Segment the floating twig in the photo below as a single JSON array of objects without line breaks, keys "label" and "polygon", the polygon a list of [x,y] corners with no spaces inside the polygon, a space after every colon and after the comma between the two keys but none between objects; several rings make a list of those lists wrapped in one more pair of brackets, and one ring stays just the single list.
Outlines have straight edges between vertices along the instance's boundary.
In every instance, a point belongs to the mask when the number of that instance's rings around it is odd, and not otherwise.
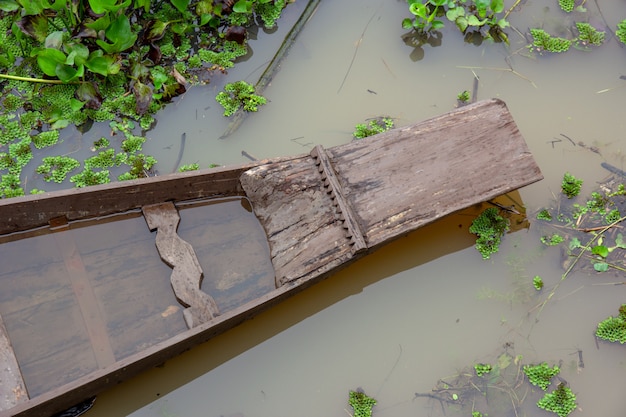
[{"label": "floating twig", "polygon": [[457,68],[468,69],[479,69],[495,71],[499,71],[510,72],[515,75],[529,82],[533,85],[533,87],[537,88],[536,84],[530,79],[511,68],[493,67],[468,66],[457,66]]}]

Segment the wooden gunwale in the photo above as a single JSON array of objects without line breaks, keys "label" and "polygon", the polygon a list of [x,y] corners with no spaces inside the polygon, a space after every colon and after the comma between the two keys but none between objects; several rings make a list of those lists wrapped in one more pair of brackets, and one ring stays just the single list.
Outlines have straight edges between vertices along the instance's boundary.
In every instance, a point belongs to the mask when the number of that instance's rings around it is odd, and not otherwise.
[{"label": "wooden gunwale", "polygon": [[504,103],[498,99],[476,103],[435,118],[366,139],[327,149],[318,148],[310,155],[273,159],[235,167],[184,173],[0,201],[0,216],[9,220],[0,226],[0,235],[41,227],[61,216],[70,221],[110,215],[168,201],[177,202],[215,196],[247,196],[269,240],[272,263],[276,272],[276,288],[251,301],[226,311],[210,320],[27,401],[0,413],[0,417],[19,416],[43,417],[67,408],[146,369],[157,365],[229,329],[335,273],[379,247],[441,217],[540,180],[542,176]]}]

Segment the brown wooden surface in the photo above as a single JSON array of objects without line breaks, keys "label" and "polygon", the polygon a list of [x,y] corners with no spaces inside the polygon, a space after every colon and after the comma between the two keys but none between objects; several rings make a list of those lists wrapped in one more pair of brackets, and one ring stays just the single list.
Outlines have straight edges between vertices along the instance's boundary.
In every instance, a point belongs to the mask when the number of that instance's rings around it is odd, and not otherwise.
[{"label": "brown wooden surface", "polygon": [[[314,158],[309,155],[261,162],[230,172],[218,172],[215,185],[209,181],[210,175],[203,173],[165,180],[160,186],[156,179],[135,182],[133,192],[127,183],[120,194],[123,203],[114,203],[114,187],[104,189],[105,200],[100,207],[95,204],[99,194],[80,190],[69,193],[53,193],[38,200],[46,223],[60,210],[59,199],[65,195],[72,201],[80,201],[80,193],[87,193],[93,200],[83,213],[88,216],[116,209],[105,206],[110,202],[117,208],[159,203],[158,196],[177,201],[196,195],[236,195],[245,190],[267,235],[271,260],[276,270],[277,289],[266,285],[264,279],[253,279],[257,286],[230,309],[209,321],[191,329],[179,331],[163,340],[148,344],[128,356],[118,357],[116,364],[87,373],[40,394],[6,412],[0,412],[0,416],[49,416],[167,359],[230,328],[336,272],[382,244],[448,214],[539,180],[542,176],[504,104],[497,99],[465,107],[443,116],[377,136],[326,150],[328,166],[336,173],[337,184],[332,187],[340,191],[362,231],[368,250],[353,253],[351,237],[337,211],[337,205]],[[126,288],[113,273],[101,278],[111,283],[108,291],[95,291],[98,296],[115,298],[114,289]],[[5,309],[18,311],[21,307],[3,290],[0,297],[6,299]],[[34,211],[8,229],[14,230],[35,221]],[[213,286],[225,288],[231,285],[227,279],[216,277]],[[29,200],[25,198],[12,208],[19,208]],[[80,217],[81,212],[72,207],[72,216]],[[146,202],[138,194],[148,189]],[[12,205],[0,205],[0,215]],[[205,183],[196,188],[193,178]],[[40,314],[41,307],[32,307],[34,313]],[[88,256],[83,253],[84,264],[89,265]],[[225,292],[232,303],[237,298]],[[52,209],[46,209],[45,201],[50,202]],[[233,177],[241,174],[241,184]],[[199,234],[194,242],[202,242]],[[55,290],[53,285],[44,294]],[[88,250],[77,243],[81,251]]]},{"label": "brown wooden surface", "polygon": [[8,410],[14,407],[18,404],[28,400],[28,394],[10,341],[1,316],[0,317],[0,383],[2,387],[0,391],[0,411],[4,410]]},{"label": "brown wooden surface", "polygon": [[157,230],[156,245],[162,259],[172,268],[171,283],[177,298],[185,307],[183,313],[187,326],[191,328],[208,321],[219,314],[219,309],[213,298],[201,290],[201,283],[203,272],[192,245],[180,238],[177,233],[180,217],[176,208],[172,202],[143,206],[142,211],[150,230]]},{"label": "brown wooden surface", "polygon": [[[469,105],[430,120],[325,150],[313,151],[312,156],[254,168],[242,173],[241,183],[267,233],[278,285],[317,275],[342,265],[354,255],[350,251],[351,235],[363,233],[368,251],[455,211],[493,198],[542,179],[542,175],[504,102],[497,100],[488,100]],[[359,223],[346,235],[342,230],[344,223],[335,216],[334,203],[346,199],[341,204],[350,222]],[[339,190],[338,198],[326,191],[327,181],[330,189]],[[321,176],[315,165],[321,161],[325,167]]]}]

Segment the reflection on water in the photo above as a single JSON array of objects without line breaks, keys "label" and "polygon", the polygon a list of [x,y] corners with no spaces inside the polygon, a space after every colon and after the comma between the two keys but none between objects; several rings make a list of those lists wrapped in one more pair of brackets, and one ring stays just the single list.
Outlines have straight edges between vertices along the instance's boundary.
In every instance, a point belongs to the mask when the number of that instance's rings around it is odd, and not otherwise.
[{"label": "reflection on water", "polygon": [[[623,384],[626,373],[623,345],[596,343],[593,334],[596,324],[610,315],[626,300],[624,286],[607,285],[624,279],[623,275],[574,272],[561,282],[557,292],[537,316],[537,307],[562,277],[559,249],[542,246],[534,226],[506,235],[500,253],[484,262],[475,250],[467,229],[473,215],[462,213],[421,229],[237,328],[100,396],[90,416],[310,416],[346,416],[348,390],[360,387],[378,400],[375,416],[438,416],[443,414],[439,402],[414,396],[431,390],[439,380],[476,363],[494,361],[506,346],[527,363],[563,361],[561,374],[577,395],[579,406],[589,415],[617,416],[624,409]],[[623,67],[625,50],[609,35],[604,46],[588,52],[574,50],[558,56],[529,56],[522,34],[536,26],[557,33],[573,19],[587,19],[586,15],[560,14],[557,2],[527,1],[508,17],[518,31],[509,30],[510,44],[468,44],[450,25],[442,31],[441,47],[423,46],[421,52],[403,42],[400,21],[409,15],[405,1],[349,0],[323,3],[306,26],[265,94],[271,102],[250,116],[228,140],[218,140],[228,122],[212,115],[216,108],[213,86],[192,91],[161,115],[150,145],[158,151],[187,131],[187,146],[183,163],[243,163],[242,150],[259,158],[308,152],[315,144],[330,146],[350,141],[354,125],[374,116],[389,115],[401,126],[446,112],[454,106],[458,92],[471,89],[475,73],[480,78],[478,98],[500,97],[506,102],[547,179],[520,191],[531,218],[540,207],[550,204],[566,170],[585,180],[583,195],[608,174],[599,166],[604,160],[624,170]],[[595,5],[599,3],[611,29],[626,16],[622,2],[587,2],[589,20],[601,29],[605,23]],[[534,405],[541,394],[530,392],[520,413],[543,415]],[[546,290],[538,292],[531,286],[534,275],[543,277]],[[177,156],[176,150],[156,156],[163,165]],[[579,349],[584,357],[585,368],[577,367]],[[237,80],[248,68],[233,76]]]}]

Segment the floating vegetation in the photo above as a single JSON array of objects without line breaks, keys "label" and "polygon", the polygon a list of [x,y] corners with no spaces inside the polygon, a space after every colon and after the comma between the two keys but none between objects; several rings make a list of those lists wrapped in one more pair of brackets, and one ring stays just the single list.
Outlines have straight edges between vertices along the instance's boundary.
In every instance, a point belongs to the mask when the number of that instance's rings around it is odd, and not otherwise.
[{"label": "floating vegetation", "polygon": [[469,103],[471,99],[471,95],[469,91],[467,90],[465,90],[463,91],[457,95],[457,99],[460,105],[461,104],[465,104]]},{"label": "floating vegetation", "polygon": [[503,30],[510,25],[506,18],[510,10],[504,13],[504,0],[499,0],[406,0],[413,18],[405,18],[402,22],[403,29],[412,30],[418,33],[424,33],[430,31],[437,31],[445,26],[443,15],[449,21],[454,23],[462,34],[466,34],[470,32],[478,34],[484,39],[491,39],[497,42],[504,42],[508,44],[508,36]]},{"label": "floating vegetation", "polygon": [[537,406],[542,409],[556,413],[560,417],[566,417],[577,407],[576,396],[565,383],[560,383],[554,391],[550,393],[546,393],[544,397],[538,401]]},{"label": "floating vegetation", "polygon": [[626,304],[623,304],[619,309],[619,314],[615,317],[611,316],[601,322],[597,325],[596,334],[598,338],[612,342],[618,342],[622,344],[626,343]]},{"label": "floating vegetation", "polygon": [[555,53],[560,53],[568,51],[572,43],[571,40],[559,37],[554,37],[542,29],[532,28],[530,31],[533,41],[529,48],[534,48],[536,51],[541,52],[545,51]]},{"label": "floating vegetation", "polygon": [[603,183],[598,191],[593,191],[584,203],[578,203],[572,200],[579,194],[582,181],[567,173],[563,177],[562,190],[562,199],[557,205],[558,209],[554,214],[547,209],[542,209],[536,217],[543,223],[554,226],[558,231],[541,237],[541,241],[546,245],[555,246],[565,243],[564,252],[566,256],[564,263],[565,270],[563,279],[582,258],[590,260],[586,265],[591,265],[596,272],[604,272],[610,269],[626,272],[626,242],[623,235],[616,226],[626,219],[622,213],[626,213],[626,189],[623,183],[613,179]]},{"label": "floating vegetation", "polygon": [[367,396],[360,388],[355,391],[349,391],[349,405],[353,408],[354,412],[354,417],[371,417],[373,408],[377,402],[374,398]]},{"label": "floating vegetation", "polygon": [[475,247],[481,254],[484,259],[489,259],[492,254],[498,252],[502,237],[509,229],[509,220],[503,217],[499,213],[499,209],[495,207],[491,207],[484,210],[472,223],[469,228],[470,233],[476,234],[477,238]]},{"label": "floating vegetation", "polygon": [[62,183],[66,178],[67,174],[80,166],[80,162],[73,158],[65,156],[56,156],[52,157],[43,157],[43,163],[37,168],[36,172],[43,175],[45,181],[53,181],[57,183]]},{"label": "floating vegetation", "polygon": [[578,179],[569,173],[566,172],[564,175],[561,186],[561,189],[564,195],[571,199],[579,194],[584,180]]},{"label": "floating vegetation", "polygon": [[[428,398],[439,402],[445,415],[447,406],[452,407],[461,415],[483,416],[491,415],[495,416],[502,415],[523,415],[521,408],[532,389],[531,385],[539,387],[546,392],[553,379],[560,371],[558,366],[550,367],[545,363],[538,365],[522,365],[522,357],[509,352],[511,345],[507,343],[504,347],[504,351],[493,361],[489,372],[483,372],[488,368],[483,364],[474,365],[473,371],[468,367],[461,370],[458,374],[438,380],[434,388],[429,393],[415,393],[415,398]],[[570,413],[576,406],[576,396],[561,382],[553,392],[545,394],[543,398],[536,403],[539,408],[554,412],[563,417]]]},{"label": "floating vegetation", "polygon": [[258,110],[258,106],[265,104],[267,102],[266,98],[255,94],[255,90],[254,86],[243,81],[237,81],[237,82],[225,84],[224,91],[218,93],[216,100],[224,109],[224,116],[231,116],[242,107],[244,111],[255,112]]},{"label": "floating vegetation", "polygon": [[539,276],[538,275],[533,278],[533,285],[536,290],[539,291],[543,288],[544,284],[543,279]]},{"label": "floating vegetation", "polygon": [[573,11],[575,5],[575,1],[573,0],[559,0],[559,5],[562,10],[568,13]]},{"label": "floating vegetation", "polygon": [[626,19],[623,19],[617,26],[616,36],[622,43],[626,44]]},{"label": "floating vegetation", "polygon": [[546,362],[544,362],[538,365],[524,365],[523,370],[531,384],[536,386],[540,388],[544,391],[546,391],[551,382],[552,378],[558,374],[559,374],[560,370],[558,366],[549,367]]},{"label": "floating vegetation", "polygon": [[591,44],[597,46],[601,45],[605,39],[605,32],[598,31],[596,28],[585,22],[576,22],[576,26],[579,33],[577,40],[580,43],[584,46]]},{"label": "floating vegetation", "polygon": [[379,117],[369,120],[368,124],[357,124],[353,133],[353,137],[356,139],[360,139],[378,134],[389,130],[393,128],[394,124],[393,120],[389,117]]},{"label": "floating vegetation", "polygon": [[199,164],[197,163],[194,163],[190,164],[185,164],[179,167],[178,171],[181,172],[185,172],[198,170],[199,168]]},{"label": "floating vegetation", "polygon": [[493,368],[492,365],[488,364],[479,363],[474,365],[474,369],[478,377],[482,377],[482,376],[491,372]]}]

